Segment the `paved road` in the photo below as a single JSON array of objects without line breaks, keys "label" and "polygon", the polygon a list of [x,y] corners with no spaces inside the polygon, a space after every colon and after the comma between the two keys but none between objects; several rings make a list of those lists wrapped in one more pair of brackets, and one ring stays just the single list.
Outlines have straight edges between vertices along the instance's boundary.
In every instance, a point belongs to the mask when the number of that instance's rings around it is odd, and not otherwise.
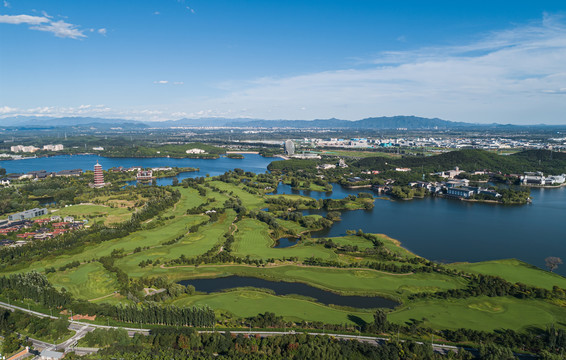
[{"label": "paved road", "polygon": [[[93,331],[97,328],[108,329],[124,329],[128,331],[128,335],[132,336],[137,333],[145,335],[150,335],[150,329],[111,326],[85,323],[78,321],[70,321],[69,329],[77,333],[65,342],[58,344],[52,344],[35,339],[29,338],[36,349],[44,349],[66,351],[75,346],[77,342],[89,332]],[[389,338],[354,335],[301,331],[310,335],[324,335],[347,340],[355,340],[376,345],[389,340]],[[12,310],[19,310],[35,316],[45,318],[58,319],[58,317],[52,316],[6,303],[0,301],[0,307]],[[284,332],[278,331],[229,331],[233,334],[241,334],[267,336],[294,334],[294,331],[288,331]],[[456,352],[461,348],[454,346],[432,343],[433,348],[436,352],[445,353],[449,351]],[[216,331],[208,330],[203,330],[198,333],[210,333]],[[470,351],[476,349],[466,349]],[[416,343],[423,344],[421,341]],[[523,358],[531,358],[530,357],[521,357]]]}]

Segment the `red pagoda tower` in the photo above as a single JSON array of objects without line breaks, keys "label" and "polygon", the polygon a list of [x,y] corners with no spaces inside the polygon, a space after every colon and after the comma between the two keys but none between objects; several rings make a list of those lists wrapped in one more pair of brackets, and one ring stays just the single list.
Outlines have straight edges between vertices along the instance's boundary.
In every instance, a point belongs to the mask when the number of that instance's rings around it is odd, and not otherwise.
[{"label": "red pagoda tower", "polygon": [[94,182],[93,187],[98,188],[104,187],[105,186],[102,167],[97,161],[96,165],[94,167]]}]

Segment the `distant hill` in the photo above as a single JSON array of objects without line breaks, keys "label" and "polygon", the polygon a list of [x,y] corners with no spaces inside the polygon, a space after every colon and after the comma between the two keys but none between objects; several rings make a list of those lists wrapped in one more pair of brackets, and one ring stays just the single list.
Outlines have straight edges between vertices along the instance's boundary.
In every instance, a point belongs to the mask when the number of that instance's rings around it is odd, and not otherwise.
[{"label": "distant hill", "polygon": [[130,129],[158,128],[193,127],[275,128],[290,128],[303,129],[307,128],[330,129],[370,129],[375,130],[400,129],[415,130],[486,129],[513,130],[539,128],[564,128],[565,126],[530,125],[490,124],[467,123],[450,121],[437,118],[428,118],[412,116],[373,117],[352,121],[333,118],[329,119],[303,120],[273,120],[242,118],[204,118],[157,121],[141,121],[121,119],[114,119],[87,117],[48,117],[18,116],[16,117],[8,117],[0,119],[0,127],[12,127],[25,129],[34,128],[56,128],[65,127],[82,128],[93,127],[99,129],[109,129],[113,127],[120,127]]},{"label": "distant hill", "polygon": [[200,118],[194,119],[182,118],[184,119],[163,121],[147,122],[150,127],[164,128],[177,127],[221,127],[228,126],[229,123],[233,127],[241,127],[240,123],[244,123],[260,121],[266,121],[264,120],[256,120],[249,118],[236,119],[226,118]]},{"label": "distant hill", "polygon": [[20,128],[25,129],[56,128],[63,127],[86,128],[94,127],[100,129],[107,129],[120,127],[125,128],[144,128],[148,127],[145,123],[133,120],[97,118],[89,117],[63,117],[59,118],[53,117],[34,117],[21,116],[17,117],[13,117],[0,119],[0,126]]},{"label": "distant hill", "polygon": [[329,119],[310,120],[257,120],[246,122],[228,123],[228,126],[261,127],[300,128],[317,128],[352,129],[395,129],[399,128],[414,129],[448,129],[461,127],[482,126],[490,126],[458,122],[449,121],[436,118],[427,118],[412,116],[394,116],[392,117],[373,117],[355,121],[343,120],[333,118]]},{"label": "distant hill", "polygon": [[406,167],[414,169],[418,169],[422,168],[425,172],[435,172],[452,169],[457,166],[462,170],[469,171],[483,170],[500,171],[504,173],[513,173],[520,174],[526,171],[542,171],[546,174],[559,174],[566,173],[566,153],[553,152],[546,150],[529,150],[510,155],[500,155],[494,152],[475,150],[465,150],[453,151],[434,156],[420,157],[411,156],[394,159],[383,157],[370,157],[362,159],[356,162],[355,165],[361,168],[385,171],[399,167]]}]

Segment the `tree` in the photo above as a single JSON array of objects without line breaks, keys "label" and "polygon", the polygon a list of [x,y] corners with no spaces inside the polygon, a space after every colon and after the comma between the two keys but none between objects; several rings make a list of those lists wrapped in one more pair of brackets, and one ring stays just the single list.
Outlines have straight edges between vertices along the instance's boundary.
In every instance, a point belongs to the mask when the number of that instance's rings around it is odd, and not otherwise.
[{"label": "tree", "polygon": [[179,182],[178,178],[177,177],[173,177],[172,181],[172,185],[174,186],[178,186]]},{"label": "tree", "polygon": [[17,334],[13,333],[5,337],[2,346],[2,352],[5,356],[6,355],[13,353],[19,349],[20,347],[20,341],[18,338]]},{"label": "tree", "polygon": [[513,360],[517,358],[514,355],[512,350],[506,347],[499,346],[491,343],[481,345],[479,350],[481,359],[490,360]]},{"label": "tree", "polygon": [[387,324],[387,316],[385,312],[381,309],[378,309],[374,314],[374,321],[373,325],[374,325],[376,331],[384,331]]},{"label": "tree", "polygon": [[551,272],[557,269],[559,265],[563,264],[563,262],[560,257],[555,257],[551,256],[546,258],[545,261],[546,266]]}]

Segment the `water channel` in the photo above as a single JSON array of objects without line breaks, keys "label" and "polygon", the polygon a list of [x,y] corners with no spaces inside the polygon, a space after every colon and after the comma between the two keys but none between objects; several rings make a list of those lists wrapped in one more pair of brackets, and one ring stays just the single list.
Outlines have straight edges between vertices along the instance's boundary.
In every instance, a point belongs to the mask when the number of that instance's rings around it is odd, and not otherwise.
[{"label": "water channel", "polygon": [[377,308],[382,307],[389,308],[393,308],[399,304],[394,301],[380,297],[352,296],[347,296],[339,295],[329,291],[325,291],[302,283],[294,282],[279,282],[266,280],[252,277],[230,276],[210,279],[194,279],[182,281],[178,283],[185,286],[189,284],[194,286],[196,290],[208,293],[221,291],[241,287],[249,287],[269,289],[275,292],[276,295],[285,295],[296,294],[312,298],[321,303],[328,305],[332,304],[342,306],[346,306],[358,308]]}]

